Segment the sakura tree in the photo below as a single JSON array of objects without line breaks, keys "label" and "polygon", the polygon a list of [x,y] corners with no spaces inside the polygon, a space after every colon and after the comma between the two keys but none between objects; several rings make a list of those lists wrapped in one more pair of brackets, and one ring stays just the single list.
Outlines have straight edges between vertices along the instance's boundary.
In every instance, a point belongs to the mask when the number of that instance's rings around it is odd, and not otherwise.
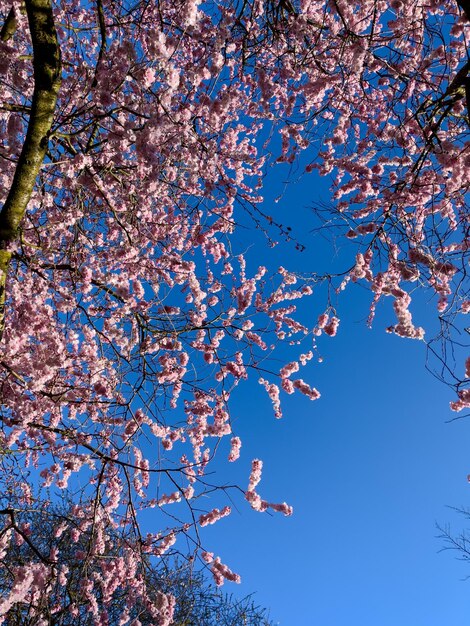
[{"label": "sakura tree", "polygon": [[[458,328],[457,316],[470,311],[467,283],[469,152],[469,2],[460,1],[362,2],[302,0],[259,1],[75,0],[0,0],[2,16],[0,70],[2,75],[0,181],[3,206],[0,213],[1,431],[3,507],[0,540],[5,555],[14,541],[28,543],[32,560],[15,566],[10,590],[0,606],[4,621],[17,604],[28,605],[30,623],[47,625],[61,605],[46,614],[44,598],[69,582],[58,547],[44,555],[20,517],[69,488],[76,494],[72,515],[56,523],[54,536],[71,535],[89,605],[90,623],[110,624],[108,605],[127,592],[117,624],[129,624],[135,606],[144,606],[156,625],[172,623],[175,601],[171,593],[151,594],[141,564],[183,552],[208,565],[218,583],[240,580],[201,540],[199,529],[231,514],[230,506],[206,506],[208,495],[228,488],[209,474],[216,453],[235,463],[242,444],[230,421],[231,391],[248,377],[256,377],[272,401],[276,418],[282,416],[281,395],[299,392],[314,400],[321,394],[301,377],[301,368],[313,358],[320,335],[335,336],[340,322],[331,302],[312,299],[318,278],[314,268],[303,278],[285,268],[251,267],[250,258],[237,249],[237,223],[246,214],[267,233],[277,225],[262,207],[263,180],[272,165],[308,159],[305,175],[312,171],[331,178],[332,198],[325,221],[344,225],[344,238],[356,241],[355,255],[339,280],[324,276],[339,293],[348,283],[361,282],[371,288],[371,321],[378,301],[390,295],[396,318],[387,330],[401,336],[423,340],[426,331],[413,323],[409,306],[415,289],[437,296],[436,310],[446,334]],[[292,514],[289,504],[266,502],[259,487],[263,462],[255,458],[245,487],[235,487],[255,510]],[[470,393],[462,372],[443,361],[457,390],[456,411],[470,406]],[[280,368],[270,361],[271,352],[282,342],[298,353]],[[153,508],[154,528],[142,529],[142,513]],[[309,315],[303,319],[298,300],[312,298]],[[66,610],[73,616],[79,609],[70,596]]]},{"label": "sakura tree", "polygon": [[[3,560],[8,565],[0,570],[0,592],[8,594],[12,586],[15,569],[25,563],[34,561],[39,551],[43,559],[53,551],[57,554],[60,573],[45,593],[38,597],[42,612],[47,618],[49,624],[64,626],[83,626],[92,623],[89,608],[89,597],[86,586],[82,584],[83,563],[74,556],[79,549],[86,553],[94,536],[91,528],[81,534],[78,540],[74,541],[70,534],[74,527],[73,502],[66,493],[62,504],[50,506],[44,501],[35,511],[21,511],[21,504],[18,508],[17,520],[22,529],[18,537],[24,540],[10,542]],[[272,626],[266,611],[255,604],[250,596],[238,601],[209,583],[203,573],[194,570],[190,563],[169,562],[164,564],[145,558],[140,562],[139,571],[151,596],[157,599],[162,592],[169,593],[175,597],[174,624],[181,626],[228,626],[245,623],[255,626]],[[121,585],[116,589],[112,604],[103,593],[96,598],[102,611],[106,605],[109,623],[119,622],[129,589]],[[7,615],[8,623],[21,624],[28,623],[29,603],[16,602]],[[136,602],[129,610],[130,619],[137,619],[144,625],[154,622],[144,603]],[[107,557],[112,556],[114,563],[122,568],[124,560],[116,551],[123,550],[123,543],[116,537],[115,543],[107,549]],[[99,560],[90,561],[90,567],[100,574]],[[72,615],[69,610],[71,598],[77,608]],[[53,531],[58,525],[63,527],[62,535]],[[115,571],[110,570],[108,574],[116,583]],[[116,534],[110,529],[110,538]],[[29,541],[29,537],[34,537],[34,543]]]}]

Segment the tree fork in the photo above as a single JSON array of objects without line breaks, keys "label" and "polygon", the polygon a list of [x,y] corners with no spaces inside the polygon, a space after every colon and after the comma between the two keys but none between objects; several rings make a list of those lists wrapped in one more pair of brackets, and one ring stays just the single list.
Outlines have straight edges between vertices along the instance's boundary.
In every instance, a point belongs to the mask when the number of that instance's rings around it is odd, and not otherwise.
[{"label": "tree fork", "polygon": [[54,22],[51,0],[26,0],[25,4],[33,48],[34,87],[29,123],[26,136],[8,195],[0,213],[0,341],[3,334],[5,312],[6,280],[11,257],[10,244],[16,239],[19,227],[32,194],[37,176],[39,172],[47,150],[49,133],[51,129],[61,78],[61,68],[60,49]]}]

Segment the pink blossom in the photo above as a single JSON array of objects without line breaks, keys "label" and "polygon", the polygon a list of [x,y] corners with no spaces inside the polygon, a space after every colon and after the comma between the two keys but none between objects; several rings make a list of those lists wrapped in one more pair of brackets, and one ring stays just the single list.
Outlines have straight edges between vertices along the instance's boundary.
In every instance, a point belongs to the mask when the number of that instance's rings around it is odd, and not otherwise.
[{"label": "pink blossom", "polygon": [[239,575],[233,572],[225,565],[221,561],[219,557],[216,557],[212,563],[211,569],[216,585],[219,586],[223,585],[225,579],[236,583],[240,583],[241,579]]},{"label": "pink blossom", "polygon": [[329,321],[324,327],[324,332],[328,335],[332,337],[336,335],[338,327],[339,327],[339,320],[338,318],[333,316]]},{"label": "pink blossom", "polygon": [[[145,607],[156,626],[167,626],[173,618],[174,598],[148,590],[140,573],[148,558],[171,556],[171,546],[198,545],[197,530],[228,514],[228,506],[201,515],[196,506],[227,482],[212,473],[230,440],[229,462],[239,458],[241,441],[232,435],[236,416],[230,415],[232,391],[255,374],[267,393],[276,418],[282,417],[281,396],[298,391],[313,400],[321,396],[311,383],[295,377],[340,325],[334,306],[354,284],[370,291],[370,324],[382,299],[391,298],[395,318],[387,328],[402,338],[423,339],[425,331],[412,317],[414,293],[422,292],[451,338],[462,331],[458,316],[470,312],[467,282],[469,242],[467,225],[470,161],[461,65],[468,55],[463,3],[347,2],[298,2],[294,11],[260,2],[212,4],[189,0],[176,4],[162,0],[132,12],[120,2],[102,2],[103,22],[90,2],[42,3],[49,24],[59,30],[53,57],[62,60],[56,102],[46,116],[47,158],[38,153],[24,210],[0,242],[4,258],[12,254],[6,282],[6,316],[1,321],[2,446],[18,460],[2,485],[8,501],[11,485],[18,485],[19,507],[36,508],[36,482],[53,490],[69,488],[76,498],[69,519],[55,521],[47,565],[36,558],[13,570],[1,605],[4,614],[18,602],[27,605],[28,619],[39,625],[59,611],[56,589],[68,587],[74,573],[58,566],[62,555],[55,546],[70,540],[73,552],[87,559],[81,584],[91,622],[104,625],[114,619],[108,605],[117,589],[127,604],[119,609],[115,622],[141,624],[135,607]],[[334,233],[339,253],[331,267],[326,257],[303,273],[292,271],[290,255],[302,251],[305,233],[290,230],[289,210],[266,215],[263,185],[275,162],[287,164],[293,177],[308,147],[306,175],[314,170],[331,183],[330,196],[318,210],[323,234]],[[13,42],[1,41],[0,70],[5,107],[0,112],[2,201],[7,206],[25,145],[35,86],[31,21],[14,0],[17,23]],[[268,502],[257,492],[263,464],[254,460],[245,496],[248,507],[291,515],[289,504]],[[470,407],[470,359],[455,373],[457,395],[451,405],[456,412]],[[250,222],[272,247],[286,240],[281,268],[256,236],[256,252],[238,235]],[[209,552],[202,552],[218,583],[239,578]],[[0,536],[0,552],[7,556],[10,541],[24,542],[30,529],[19,525]],[[151,506],[151,534],[140,540],[139,526]],[[82,608],[72,602],[65,619],[80,621]],[[290,354],[281,362],[275,352],[281,343]],[[316,314],[306,299],[314,293],[319,305]],[[263,256],[266,265],[252,265]]]},{"label": "pink blossom", "polygon": [[201,527],[203,527],[210,524],[214,524],[222,518],[229,515],[231,513],[231,509],[228,505],[221,510],[215,508],[207,514],[204,514],[199,517],[199,522]]},{"label": "pink blossom", "polygon": [[202,559],[207,563],[211,563],[214,559],[214,554],[211,552],[209,552],[203,551],[201,554]]},{"label": "pink blossom", "polygon": [[258,459],[254,459],[252,462],[252,466],[249,480],[248,491],[253,491],[261,480],[262,471],[263,465],[262,461]]},{"label": "pink blossom", "polygon": [[154,83],[156,75],[155,69],[151,68],[147,68],[144,73],[143,76],[143,83],[146,88],[150,87]]},{"label": "pink blossom", "polygon": [[316,400],[316,399],[320,398],[320,394],[317,389],[311,387],[301,379],[293,380],[293,384],[295,388],[308,397],[312,400]]},{"label": "pink blossom", "polygon": [[242,443],[241,444],[241,439],[238,437],[232,437],[231,442],[231,447],[228,459],[231,463],[237,460],[240,456],[240,451]]},{"label": "pink blossom", "polygon": [[181,501],[181,493],[180,491],[176,491],[168,495],[164,495],[159,498],[157,503],[159,507],[160,506],[161,506],[174,503]]},{"label": "pink blossom", "polygon": [[282,369],[281,367],[280,374],[281,378],[287,378],[291,376],[295,372],[299,371],[299,364],[296,362],[292,362],[285,365]]}]

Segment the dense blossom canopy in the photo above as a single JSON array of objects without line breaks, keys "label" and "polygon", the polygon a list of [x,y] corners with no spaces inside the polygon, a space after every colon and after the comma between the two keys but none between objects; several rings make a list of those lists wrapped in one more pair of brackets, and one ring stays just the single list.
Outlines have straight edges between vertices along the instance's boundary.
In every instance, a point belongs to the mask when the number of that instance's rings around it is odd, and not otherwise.
[{"label": "dense blossom canopy", "polygon": [[[174,605],[172,593],[149,594],[141,559],[162,559],[178,548],[183,534],[191,550],[211,569],[217,583],[240,578],[200,541],[198,529],[230,514],[230,507],[208,509],[202,496],[216,489],[206,470],[226,437],[232,442],[226,450],[230,463],[238,460],[242,443],[231,425],[228,403],[232,388],[249,376],[257,377],[281,418],[281,394],[299,392],[314,400],[320,393],[302,378],[301,368],[314,357],[316,337],[336,334],[340,319],[327,302],[312,301],[310,324],[299,317],[297,301],[312,297],[318,276],[300,277],[285,268],[260,267],[252,271],[235,244],[239,216],[248,214],[261,229],[272,227],[261,207],[263,180],[271,164],[307,159],[306,171],[332,177],[332,202],[327,219],[344,225],[344,236],[357,243],[356,254],[335,287],[340,291],[352,280],[371,288],[371,320],[378,301],[390,295],[397,320],[388,330],[404,337],[422,339],[426,330],[414,324],[408,307],[417,286],[436,295],[436,310],[447,333],[470,308],[466,282],[469,238],[468,189],[470,180],[469,103],[470,99],[469,8],[467,0],[367,0],[355,3],[347,0],[228,0],[201,2],[197,0],[25,0],[0,0],[3,23],[0,45],[1,100],[0,105],[0,300],[3,334],[0,350],[2,489],[4,493],[0,542],[5,554],[11,541],[35,541],[21,523],[17,508],[33,508],[38,486],[55,494],[68,487],[78,494],[70,515],[62,517],[54,531],[58,541],[64,531],[78,547],[74,558],[83,562],[83,592],[89,601],[90,623],[107,624],[106,606],[126,588],[128,597],[118,624],[129,623],[133,607],[144,603],[156,625],[171,624]],[[3,619],[19,604],[26,605],[33,624],[56,624],[44,600],[58,584],[66,587],[68,571],[59,557],[60,542],[47,554],[32,550],[31,562],[16,566],[10,592],[0,604]],[[292,514],[289,504],[267,502],[257,490],[263,463],[255,459],[243,494],[252,508]],[[454,409],[470,408],[469,362],[450,373],[458,394]],[[274,369],[266,360],[277,342],[300,343],[297,359]],[[155,529],[142,534],[139,511],[155,508]],[[72,595],[65,596],[66,610],[78,612]]]}]

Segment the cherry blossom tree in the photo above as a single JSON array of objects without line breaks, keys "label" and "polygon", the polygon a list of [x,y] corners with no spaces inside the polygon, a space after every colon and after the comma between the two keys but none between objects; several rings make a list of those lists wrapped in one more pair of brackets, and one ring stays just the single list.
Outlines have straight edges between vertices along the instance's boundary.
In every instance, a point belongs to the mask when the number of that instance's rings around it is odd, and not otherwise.
[{"label": "cherry blossom tree", "polygon": [[[413,323],[410,306],[415,289],[436,297],[436,312],[445,337],[462,329],[458,316],[470,311],[467,283],[469,152],[469,3],[465,0],[392,1],[230,0],[202,3],[195,0],[56,0],[0,0],[1,28],[0,269],[0,355],[2,487],[7,498],[16,494],[16,509],[7,501],[2,510],[1,550],[7,554],[12,541],[26,541],[38,558],[15,566],[0,616],[26,603],[32,624],[49,624],[42,599],[68,581],[58,548],[45,555],[18,524],[18,508],[31,509],[38,488],[59,494],[68,487],[77,495],[72,516],[53,532],[70,534],[78,559],[85,562],[83,583],[93,624],[106,624],[106,607],[126,593],[118,624],[130,623],[133,607],[144,605],[156,625],[172,623],[175,601],[171,592],[154,593],[139,574],[145,562],[162,561],[177,550],[205,563],[218,583],[240,580],[201,539],[199,529],[231,514],[230,505],[204,504],[213,492],[241,492],[253,509],[292,514],[289,504],[267,502],[261,495],[262,462],[256,458],[243,488],[215,482],[208,471],[216,453],[236,462],[243,444],[231,424],[228,400],[234,388],[248,377],[256,377],[271,399],[276,417],[282,417],[281,394],[301,393],[314,400],[321,394],[300,375],[322,335],[335,336],[340,320],[332,303],[312,299],[317,283],[325,279],[338,294],[351,282],[371,288],[371,322],[379,300],[391,297],[395,318],[388,331],[423,341],[426,329]],[[325,221],[343,227],[345,240],[355,241],[355,255],[340,277],[295,274],[287,268],[251,267],[250,259],[236,248],[237,225],[243,213],[268,234],[277,225],[262,207],[263,180],[272,165],[306,160],[305,176],[314,171],[331,179],[332,199]],[[443,369],[457,390],[456,411],[470,406],[469,368],[442,357]],[[268,359],[280,342],[298,353],[280,368]],[[154,509],[154,527],[147,533],[140,520],[145,510]],[[298,301],[313,300],[306,317]],[[85,534],[88,549],[79,549]]]},{"label": "cherry blossom tree", "polygon": [[[120,579],[114,568],[103,569],[99,560],[89,563],[85,560],[76,558],[76,551],[88,552],[94,539],[91,529],[85,530],[75,542],[70,534],[79,526],[74,516],[75,501],[67,495],[59,506],[45,501],[36,502],[33,508],[26,510],[22,507],[10,507],[8,515],[18,530],[16,540],[10,543],[4,557],[5,566],[0,572],[0,592],[7,594],[15,583],[15,570],[27,563],[30,569],[38,571],[53,552],[61,556],[57,564],[60,572],[50,588],[44,588],[36,599],[48,624],[60,626],[84,626],[94,623],[89,610],[89,593],[86,585],[81,582],[91,575],[98,580],[103,574],[112,579],[111,587]],[[174,626],[203,626],[245,624],[252,626],[268,626],[272,624],[265,610],[257,606],[251,597],[238,600],[209,584],[205,576],[190,564],[171,563],[171,569],[166,562],[159,568],[148,559],[143,559],[135,575],[143,581],[153,597],[157,598],[163,591],[175,597]],[[119,593],[110,604],[105,593],[98,593],[94,599],[100,608],[103,620],[104,610],[109,624],[119,624],[129,589],[119,584]],[[126,566],[125,542],[114,529],[109,529],[114,542],[108,548],[106,555],[115,565]],[[30,603],[15,602],[6,614],[6,623],[17,624],[29,623]],[[150,624],[154,621],[145,604],[137,600],[129,610],[129,619],[137,619],[143,624]],[[92,567],[92,572],[83,572],[88,567]]]}]

